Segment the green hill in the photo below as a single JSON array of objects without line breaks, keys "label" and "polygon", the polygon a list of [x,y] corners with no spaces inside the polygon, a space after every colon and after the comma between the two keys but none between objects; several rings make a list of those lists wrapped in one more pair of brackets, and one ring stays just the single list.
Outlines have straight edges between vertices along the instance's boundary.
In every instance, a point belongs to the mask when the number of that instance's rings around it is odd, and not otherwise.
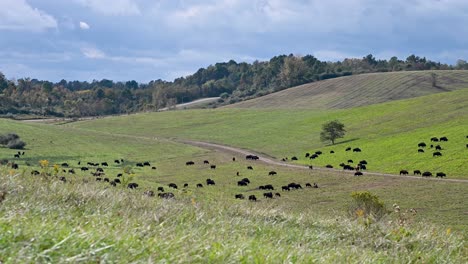
[{"label": "green hill", "polygon": [[[437,93],[447,92],[464,88],[468,88],[468,71],[420,71],[416,72],[402,72],[376,73],[356,75],[343,77],[306,84],[254,99],[227,106],[229,108],[266,108],[273,109],[277,108],[288,109],[343,109],[381,103],[391,101],[412,98]],[[434,77],[436,83],[433,85]]]}]

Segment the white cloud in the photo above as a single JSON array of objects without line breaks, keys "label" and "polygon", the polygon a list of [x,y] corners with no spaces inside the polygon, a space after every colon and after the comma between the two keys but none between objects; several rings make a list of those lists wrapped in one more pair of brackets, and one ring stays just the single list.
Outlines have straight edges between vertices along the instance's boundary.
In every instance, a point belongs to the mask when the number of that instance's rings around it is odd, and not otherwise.
[{"label": "white cloud", "polygon": [[45,30],[49,28],[57,28],[57,22],[55,18],[48,14],[36,8],[31,7],[25,0],[0,0],[0,30],[27,31],[41,31]]},{"label": "white cloud", "polygon": [[86,22],[80,21],[79,23],[79,27],[84,30],[86,30],[90,29],[89,23],[88,25]]},{"label": "white cloud", "polygon": [[102,51],[96,48],[90,47],[84,47],[86,48],[82,48],[81,51],[85,57],[92,59],[104,59],[107,57],[105,53]]},{"label": "white cloud", "polygon": [[130,0],[73,0],[80,4],[89,8],[95,12],[100,13],[106,15],[137,15],[141,14],[140,8],[134,1]]}]

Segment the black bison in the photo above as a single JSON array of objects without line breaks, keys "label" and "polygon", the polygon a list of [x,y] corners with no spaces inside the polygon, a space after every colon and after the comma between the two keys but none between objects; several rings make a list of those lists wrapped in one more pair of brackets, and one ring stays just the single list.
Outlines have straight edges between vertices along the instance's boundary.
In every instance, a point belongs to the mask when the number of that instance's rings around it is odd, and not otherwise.
[{"label": "black bison", "polygon": [[291,158],[291,160],[296,161],[298,160],[298,158],[294,156]]},{"label": "black bison", "polygon": [[329,168],[333,168],[333,166],[329,164],[328,164],[324,167]]},{"label": "black bison", "polygon": [[245,199],[244,195],[242,194],[236,194],[235,197],[235,199]]},{"label": "black bison", "polygon": [[310,153],[306,153],[305,156],[305,158],[308,158],[310,155]]},{"label": "black bison", "polygon": [[136,183],[129,183],[127,186],[127,188],[132,189],[136,189],[139,185]]},{"label": "black bison", "polygon": [[160,192],[164,192],[164,188],[163,187],[159,187],[156,189]]},{"label": "black bison", "polygon": [[11,168],[14,169],[19,169],[19,165],[15,163],[13,163],[12,165],[11,163]]},{"label": "black bison", "polygon": [[215,185],[215,181],[211,179],[207,179],[206,182],[206,183],[208,186],[211,185]]},{"label": "black bison", "polygon": [[236,158],[234,157],[233,156],[232,161],[236,161]]},{"label": "black bison", "polygon": [[199,183],[195,186],[198,188],[203,188],[203,185],[200,183]]},{"label": "black bison", "polygon": [[430,142],[437,142],[440,140],[436,137],[432,137],[430,140],[432,141]]},{"label": "black bison", "polygon": [[264,189],[267,190],[274,190],[274,187],[270,184],[268,184],[264,186]]},{"label": "black bison", "polygon": [[265,198],[269,198],[272,199],[273,197],[273,193],[271,192],[267,192],[269,193],[263,193],[263,195]]},{"label": "black bison", "polygon": [[31,175],[39,175],[40,173],[40,172],[36,170],[32,170],[34,171],[31,171]]},{"label": "black bison", "polygon": [[320,156],[316,154],[312,154],[310,157],[310,159],[315,159],[319,157]]},{"label": "black bison", "polygon": [[101,166],[106,166],[107,168],[108,164],[107,162],[103,162],[102,161]]},{"label": "black bison", "polygon": [[354,173],[354,176],[361,176],[364,174],[362,172],[358,171]]},{"label": "black bison", "polygon": [[102,181],[102,178],[98,177],[97,176],[96,181]]},{"label": "black bison", "polygon": [[408,175],[408,171],[406,170],[400,170],[400,175]]},{"label": "black bison", "polygon": [[167,186],[171,188],[178,189],[178,187],[175,183],[171,183]]},{"label": "black bison", "polygon": [[444,136],[445,137],[442,137],[438,140],[446,142],[448,141],[448,138]]},{"label": "black bison", "polygon": [[421,171],[419,170],[414,170],[413,173],[415,175],[421,175]]},{"label": "black bison", "polygon": [[185,183],[183,187],[183,188],[187,188],[189,186],[188,183]]},{"label": "black bison", "polygon": [[250,195],[249,198],[250,201],[257,201],[257,199],[255,195]]},{"label": "black bison", "polygon": [[103,181],[106,182],[110,182],[110,179],[108,178],[104,178]]},{"label": "black bison", "polygon": [[204,160],[204,162],[202,163],[206,164],[210,164],[208,160]]},{"label": "black bison", "polygon": [[265,186],[262,185],[258,187],[258,189],[263,190],[265,190]]},{"label": "black bison", "polygon": [[282,186],[282,191],[290,191],[290,187],[288,186]]},{"label": "black bison", "polygon": [[196,164],[192,161],[187,161],[186,164],[188,166],[189,166]]},{"label": "black bison", "polygon": [[347,162],[349,163],[353,163],[353,160],[349,159]]},{"label": "black bison", "polygon": [[359,148],[355,148],[354,147],[353,152],[360,152],[363,151]]},{"label": "black bison", "polygon": [[367,165],[368,164],[366,160],[362,160],[358,162],[360,163],[358,164],[363,164]]},{"label": "black bison", "polygon": [[277,197],[281,197],[281,194],[277,192],[278,193],[275,193],[276,198]]},{"label": "black bison", "polygon": [[277,172],[275,171],[271,171],[267,174],[270,176],[277,175]]},{"label": "black bison", "polygon": [[288,184],[288,187],[291,189],[302,189],[302,186],[299,184],[295,183],[292,183]]},{"label": "black bison", "polygon": [[259,160],[259,157],[255,155],[247,155],[246,158],[248,160]]},{"label": "black bison", "polygon": [[167,193],[160,193],[157,195],[161,198],[168,199],[174,198],[176,196],[172,193],[171,192]]},{"label": "black bison", "polygon": [[142,164],[145,166],[151,166],[150,162],[147,161]]},{"label": "black bison", "polygon": [[247,166],[248,171],[249,170],[253,170],[253,167],[251,166]]},{"label": "black bison", "polygon": [[122,177],[124,175],[122,173],[118,173],[117,176],[118,177]]},{"label": "black bison", "polygon": [[115,160],[113,161],[117,164],[120,164],[120,160]]},{"label": "black bison", "polygon": [[366,170],[367,169],[366,165],[362,164],[359,164],[358,167],[362,170]]},{"label": "black bison", "polygon": [[248,183],[242,180],[240,181],[238,181],[237,184],[239,186],[247,186],[248,184]]},{"label": "black bison", "polygon": [[310,183],[306,183],[305,186],[309,188],[313,187],[312,186]]},{"label": "black bison", "polygon": [[248,178],[244,178],[241,180],[250,184],[250,180]]},{"label": "black bison", "polygon": [[120,179],[117,178],[113,180],[113,182],[121,184],[121,183]]},{"label": "black bison", "polygon": [[62,175],[59,179],[60,181],[65,182],[67,181],[65,177],[63,176]]},{"label": "black bison", "polygon": [[442,147],[440,145],[436,145],[435,148],[437,150],[442,150]]},{"label": "black bison", "polygon": [[212,165],[211,164],[210,169],[216,169],[216,165]]},{"label": "black bison", "polygon": [[422,177],[431,177],[432,175],[432,173],[427,171],[422,173]]},{"label": "black bison", "polygon": [[418,153],[424,153],[424,150],[422,149],[418,149]]},{"label": "black bison", "polygon": [[312,167],[314,166],[310,165],[307,167],[312,170],[314,168]]},{"label": "black bison", "polygon": [[144,193],[144,195],[149,196],[147,197],[151,197],[155,196],[155,195],[154,191],[150,190],[146,190]]},{"label": "black bison", "polygon": [[446,174],[442,172],[437,172],[436,175],[436,177],[440,177],[441,178],[446,177]]},{"label": "black bison", "polygon": [[67,163],[63,163],[62,162],[61,167],[69,167],[69,164]]},{"label": "black bison", "polygon": [[354,170],[354,167],[350,166],[352,165],[347,165],[347,164],[343,166],[343,169],[346,170]]},{"label": "black bison", "polygon": [[87,167],[81,167],[81,171],[87,171],[90,169]]},{"label": "black bison", "polygon": [[330,154],[334,154],[335,153],[332,149],[330,152]]},{"label": "black bison", "polygon": [[101,172],[102,173],[105,171],[101,168],[97,168],[96,171],[97,172]]},{"label": "black bison", "polygon": [[112,186],[116,187],[117,185],[117,183],[113,181],[112,180],[109,184]]},{"label": "black bison", "polygon": [[143,163],[136,163],[136,166],[139,167],[144,167]]},{"label": "black bison", "polygon": [[321,151],[316,151],[315,154],[320,155],[324,153]]},{"label": "black bison", "polygon": [[442,153],[440,152],[434,152],[433,155],[433,157],[440,156],[442,156]]},{"label": "black bison", "polygon": [[153,170],[155,170],[158,169],[154,166],[150,168]]},{"label": "black bison", "polygon": [[418,147],[426,147],[427,146],[426,143],[422,142],[421,141],[418,145]]}]

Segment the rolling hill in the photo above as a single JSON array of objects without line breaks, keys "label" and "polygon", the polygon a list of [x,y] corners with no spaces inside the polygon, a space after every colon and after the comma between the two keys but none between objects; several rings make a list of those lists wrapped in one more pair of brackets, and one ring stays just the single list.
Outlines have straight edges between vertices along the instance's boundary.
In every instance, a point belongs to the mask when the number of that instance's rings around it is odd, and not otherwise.
[{"label": "rolling hill", "polygon": [[[363,74],[343,77],[307,84],[288,89],[261,97],[227,106],[227,108],[277,108],[288,109],[344,109],[380,103],[397,100],[407,99],[432,94],[452,91],[465,88],[468,88],[468,71],[419,71],[417,72],[400,72],[378,73]],[[432,86],[433,74],[435,74],[436,85]]]}]

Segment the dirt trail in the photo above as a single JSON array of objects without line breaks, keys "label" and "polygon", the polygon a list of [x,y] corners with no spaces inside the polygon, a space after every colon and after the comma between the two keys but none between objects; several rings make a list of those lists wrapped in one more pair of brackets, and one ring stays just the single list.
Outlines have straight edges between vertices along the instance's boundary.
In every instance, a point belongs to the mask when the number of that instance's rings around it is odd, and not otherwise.
[{"label": "dirt trail", "polygon": [[[299,169],[310,169],[308,166],[292,164],[275,160],[271,157],[264,154],[260,154],[253,151],[242,149],[224,145],[218,144],[199,141],[187,140],[176,140],[179,142],[186,144],[203,148],[232,153],[245,155],[252,154],[259,156],[259,160],[264,163],[273,165],[277,166],[281,166]],[[458,179],[425,178],[418,176],[407,176],[374,172],[369,172],[365,171],[364,175],[391,177],[408,179],[419,180],[425,180],[438,181],[449,182],[468,183],[468,180]],[[351,176],[355,175],[353,171],[348,171],[318,167],[314,167],[313,170],[324,171],[328,171],[346,173]]]}]

